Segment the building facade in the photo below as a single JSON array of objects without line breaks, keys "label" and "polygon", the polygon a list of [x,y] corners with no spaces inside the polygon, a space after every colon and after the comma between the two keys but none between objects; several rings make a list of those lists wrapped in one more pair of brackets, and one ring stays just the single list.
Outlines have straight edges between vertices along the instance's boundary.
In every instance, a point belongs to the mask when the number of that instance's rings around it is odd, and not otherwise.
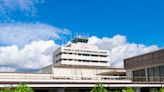
[{"label": "building facade", "polygon": [[[52,73],[53,75],[60,76],[101,76],[102,73],[104,76],[104,73],[112,71],[109,67],[110,66],[109,61],[109,59],[110,55],[108,50],[104,50],[98,49],[98,47],[94,45],[86,43],[88,42],[88,39],[86,38],[78,37],[74,39],[73,39],[69,45],[59,47],[53,54],[53,64],[47,67],[41,69],[41,72],[44,73]],[[119,71],[124,71],[121,73],[125,73],[125,70],[120,68],[120,70],[118,67],[118,72]],[[112,70],[117,70],[117,69],[117,68]]]},{"label": "building facade", "polygon": [[75,37],[75,39],[71,41],[71,43],[65,46],[62,46],[57,49],[53,54],[53,64],[55,65],[59,65],[59,66],[64,65],[68,65],[75,66],[73,65],[89,66],[93,66],[108,67],[109,65],[109,51],[107,50],[102,50],[98,49],[98,47],[94,45],[86,43],[88,42],[88,39],[84,38],[77,37],[76,39]]},{"label": "building facade", "polygon": [[162,49],[157,51],[156,51],[141,55],[129,58],[124,60],[124,66],[127,71],[127,76],[135,82],[152,82],[163,83],[164,81],[164,49]]}]

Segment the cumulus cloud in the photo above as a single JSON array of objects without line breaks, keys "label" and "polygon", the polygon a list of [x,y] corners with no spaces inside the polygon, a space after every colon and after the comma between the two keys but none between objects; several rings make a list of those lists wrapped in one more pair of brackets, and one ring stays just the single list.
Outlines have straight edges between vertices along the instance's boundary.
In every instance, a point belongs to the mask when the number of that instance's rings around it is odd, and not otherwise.
[{"label": "cumulus cloud", "polygon": [[1,34],[0,40],[0,44],[3,45],[15,45],[22,46],[33,41],[43,40],[58,39],[61,37],[58,35],[63,34],[67,35],[69,34],[69,30],[64,28],[63,29],[61,28],[54,27],[54,26],[42,23],[3,23],[5,24],[0,24],[0,36]]},{"label": "cumulus cloud", "polygon": [[0,3],[0,11],[1,15],[5,16],[8,17],[6,16],[11,16],[12,14],[13,13],[17,11],[19,11],[25,14],[34,16],[36,14],[37,10],[35,6],[36,6],[36,4],[42,3],[45,1],[43,0],[1,0]]},{"label": "cumulus cloud", "polygon": [[[56,43],[52,40],[40,40],[36,41],[32,41],[32,42],[27,44],[20,48],[19,46],[15,45],[5,46],[1,46],[0,49],[0,67],[0,71],[9,71],[28,70],[36,70],[46,66],[52,64],[52,54],[59,45],[55,44]],[[95,36],[90,37],[89,39],[89,43],[97,45],[99,48],[109,50],[110,52],[110,58],[109,63],[110,61],[110,67],[123,67],[123,59],[137,55],[145,53],[156,50],[157,50],[160,48],[156,45],[146,46],[142,44],[130,43],[127,40],[126,36],[118,35],[115,36],[111,38],[107,37],[99,38]],[[2,37],[1,35],[0,39]]]},{"label": "cumulus cloud", "polygon": [[32,70],[36,70],[46,66],[52,64],[52,55],[53,51],[59,46],[53,41],[61,40],[61,35],[69,35],[70,30],[63,28],[58,28],[54,26],[48,24],[40,23],[20,23],[16,22],[18,23],[8,23],[0,24],[0,67],[0,71],[10,71],[10,72],[14,71],[18,71],[27,70],[25,71]]},{"label": "cumulus cloud", "polygon": [[126,36],[118,35],[113,36],[115,37],[109,38],[107,37],[99,38],[95,36],[93,36],[89,38],[89,42],[90,44],[94,44],[98,46],[101,49],[105,49],[110,51],[110,57],[109,64],[110,62],[110,67],[116,67],[118,68],[123,67],[123,59],[134,56],[141,54],[142,54],[153,51],[157,50],[160,48],[156,45],[146,46],[143,44],[129,43],[127,40]]},{"label": "cumulus cloud", "polygon": [[1,71],[6,69],[6,70],[10,71],[21,70],[35,69],[39,69],[48,65],[52,64],[52,54],[54,50],[59,46],[55,44],[54,41],[50,40],[48,41],[33,41],[32,43],[25,45],[25,47],[20,49],[18,46],[14,45],[10,46],[0,47],[0,65],[3,66],[9,66],[13,68],[5,67],[1,67],[0,69]]}]

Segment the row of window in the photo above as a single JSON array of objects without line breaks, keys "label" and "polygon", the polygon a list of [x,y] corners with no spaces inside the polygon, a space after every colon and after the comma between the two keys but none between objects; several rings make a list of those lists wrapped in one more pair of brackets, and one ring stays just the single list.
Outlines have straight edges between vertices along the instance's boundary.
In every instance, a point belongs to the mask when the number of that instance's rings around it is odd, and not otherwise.
[{"label": "row of window", "polygon": [[[147,78],[149,82],[155,81],[159,82],[164,81],[164,66],[160,66],[156,67],[152,67],[147,69],[147,75],[148,73]],[[142,70],[137,70],[133,71],[133,80],[136,81],[146,81],[146,73],[145,69],[140,69]]]},{"label": "row of window", "polygon": [[[107,54],[107,52],[105,52],[99,51],[101,52],[95,51],[83,50],[73,50],[79,52],[83,52],[94,53],[98,53]],[[64,51],[71,51],[71,49],[64,49]]]},{"label": "row of window", "polygon": [[107,63],[109,61],[97,61],[87,60],[83,60],[71,59],[60,59],[55,62],[68,61],[73,61],[84,62],[88,62],[101,63]]},{"label": "row of window", "polygon": [[148,68],[148,80],[151,81],[164,81],[164,66],[160,66],[156,67]]},{"label": "row of window", "polygon": [[107,57],[107,55],[99,55],[89,54],[85,54],[75,53],[71,53],[61,52],[63,53],[59,53],[55,56],[57,57],[63,54],[75,55],[82,56],[87,56],[100,57]]},{"label": "row of window", "polygon": [[133,80],[136,81],[146,81],[146,78],[145,69],[143,69],[139,70],[133,71]]}]

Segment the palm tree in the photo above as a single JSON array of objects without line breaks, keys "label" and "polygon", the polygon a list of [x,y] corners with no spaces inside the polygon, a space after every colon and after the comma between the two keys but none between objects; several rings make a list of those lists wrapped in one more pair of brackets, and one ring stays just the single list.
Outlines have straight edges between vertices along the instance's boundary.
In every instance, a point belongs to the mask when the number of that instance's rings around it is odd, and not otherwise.
[{"label": "palm tree", "polygon": [[98,84],[97,86],[93,88],[90,92],[108,92],[108,91],[102,84]]},{"label": "palm tree", "polygon": [[15,88],[14,92],[34,92],[32,88],[27,86],[26,84],[20,84]]},{"label": "palm tree", "polygon": [[159,92],[164,92],[164,88],[160,88]]},{"label": "palm tree", "polygon": [[133,89],[129,87],[125,88],[121,91],[124,92],[135,92],[134,89]]}]

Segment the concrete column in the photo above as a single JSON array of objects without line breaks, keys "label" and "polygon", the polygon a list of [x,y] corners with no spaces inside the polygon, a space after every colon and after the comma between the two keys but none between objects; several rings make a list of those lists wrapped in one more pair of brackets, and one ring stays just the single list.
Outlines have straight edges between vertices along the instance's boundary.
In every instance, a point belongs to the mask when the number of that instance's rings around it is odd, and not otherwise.
[{"label": "concrete column", "polygon": [[149,81],[148,78],[148,70],[149,69],[145,68],[145,74],[147,83]]},{"label": "concrete column", "polygon": [[141,92],[141,88],[136,88],[136,92]]},{"label": "concrete column", "polygon": [[57,92],[64,92],[65,91],[64,88],[59,88],[58,87]]},{"label": "concrete column", "polygon": [[47,92],[64,92],[66,90],[63,88],[60,88],[56,89],[51,89]]}]

